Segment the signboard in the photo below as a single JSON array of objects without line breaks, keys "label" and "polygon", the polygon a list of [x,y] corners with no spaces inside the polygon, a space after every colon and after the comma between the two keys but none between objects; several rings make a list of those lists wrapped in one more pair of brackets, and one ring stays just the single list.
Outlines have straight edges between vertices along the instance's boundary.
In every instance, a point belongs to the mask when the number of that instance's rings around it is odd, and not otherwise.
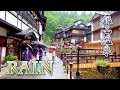
[{"label": "signboard", "polygon": [[102,27],[104,27],[104,28],[101,32],[102,36],[101,34],[102,38],[101,36],[101,43],[104,47],[104,49],[103,54],[107,57],[109,56],[107,55],[111,54],[111,51],[109,45],[113,45],[112,40],[110,36],[112,32],[112,30],[110,30],[110,25],[113,24],[112,20],[110,15],[106,15],[102,18],[101,23]]}]

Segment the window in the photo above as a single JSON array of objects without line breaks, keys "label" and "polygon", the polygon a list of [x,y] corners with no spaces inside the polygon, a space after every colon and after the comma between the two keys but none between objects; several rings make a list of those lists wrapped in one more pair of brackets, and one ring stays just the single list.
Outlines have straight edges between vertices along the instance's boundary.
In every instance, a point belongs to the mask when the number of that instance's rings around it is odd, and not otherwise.
[{"label": "window", "polygon": [[29,27],[23,23],[22,24],[22,30],[27,30]]},{"label": "window", "polygon": [[84,33],[85,35],[85,31],[80,30],[79,33],[83,35]]},{"label": "window", "polygon": [[4,20],[5,20],[5,11],[0,11],[0,18]]},{"label": "window", "polygon": [[72,33],[79,34],[79,31],[77,30],[73,30]]},{"label": "window", "polygon": [[6,21],[15,26],[17,26],[17,18],[10,13],[8,12],[6,12]]}]

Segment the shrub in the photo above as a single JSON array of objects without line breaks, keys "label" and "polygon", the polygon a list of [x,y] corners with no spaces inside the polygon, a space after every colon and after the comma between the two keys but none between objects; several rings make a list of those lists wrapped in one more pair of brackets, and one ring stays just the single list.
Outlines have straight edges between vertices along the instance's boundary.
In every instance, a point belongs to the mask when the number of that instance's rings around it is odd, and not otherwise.
[{"label": "shrub", "polygon": [[109,65],[109,62],[104,60],[99,60],[96,62],[97,66],[105,67]]},{"label": "shrub", "polygon": [[17,60],[17,56],[9,55],[5,57],[5,60],[8,61],[13,61]]}]

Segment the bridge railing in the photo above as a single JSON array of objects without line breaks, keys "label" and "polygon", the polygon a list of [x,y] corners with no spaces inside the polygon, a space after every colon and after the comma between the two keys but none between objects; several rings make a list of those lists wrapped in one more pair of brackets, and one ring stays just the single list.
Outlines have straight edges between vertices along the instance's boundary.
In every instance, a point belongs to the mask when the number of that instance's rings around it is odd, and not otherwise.
[{"label": "bridge railing", "polygon": [[[120,61],[120,55],[110,55],[106,58],[105,56],[101,54],[102,55],[98,54],[100,55],[94,54],[88,54],[90,55],[86,54],[82,54],[80,55],[79,56],[79,63],[93,63],[94,61],[102,59],[103,60],[107,59],[109,62],[113,62]],[[71,54],[66,53],[64,56],[63,62],[64,61],[68,61],[73,63],[77,63],[77,53],[76,55],[71,53]]]},{"label": "bridge railing", "polygon": [[[98,49],[81,49],[76,53],[63,53],[61,54],[61,58],[63,62],[63,65],[66,67],[67,71],[67,75],[68,73],[68,65],[70,65],[70,63],[77,64],[81,63],[79,64],[81,64],[85,63],[83,64],[88,63],[93,63],[97,60],[103,59],[102,60],[108,59],[107,60],[110,62],[115,62],[119,61],[120,63],[120,55],[112,54],[110,55],[106,58],[105,55],[102,54],[102,50]],[[78,69],[79,69],[79,65],[78,65]]]}]

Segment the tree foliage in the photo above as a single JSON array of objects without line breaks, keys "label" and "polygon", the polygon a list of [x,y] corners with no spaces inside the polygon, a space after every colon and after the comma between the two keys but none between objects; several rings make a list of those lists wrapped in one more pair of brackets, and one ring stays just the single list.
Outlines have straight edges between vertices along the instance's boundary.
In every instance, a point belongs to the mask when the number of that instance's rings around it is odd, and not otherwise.
[{"label": "tree foliage", "polygon": [[93,15],[93,13],[89,12],[91,13],[86,13],[85,11],[83,12],[79,15],[77,12],[78,11],[73,11],[69,12],[65,11],[45,11],[45,15],[47,18],[46,28],[45,37],[45,42],[47,45],[51,45],[51,41],[54,35],[57,31],[57,27],[58,29],[59,25],[62,25],[63,28],[65,28],[69,26],[75,22],[77,20],[82,20],[85,24],[89,22]]}]

